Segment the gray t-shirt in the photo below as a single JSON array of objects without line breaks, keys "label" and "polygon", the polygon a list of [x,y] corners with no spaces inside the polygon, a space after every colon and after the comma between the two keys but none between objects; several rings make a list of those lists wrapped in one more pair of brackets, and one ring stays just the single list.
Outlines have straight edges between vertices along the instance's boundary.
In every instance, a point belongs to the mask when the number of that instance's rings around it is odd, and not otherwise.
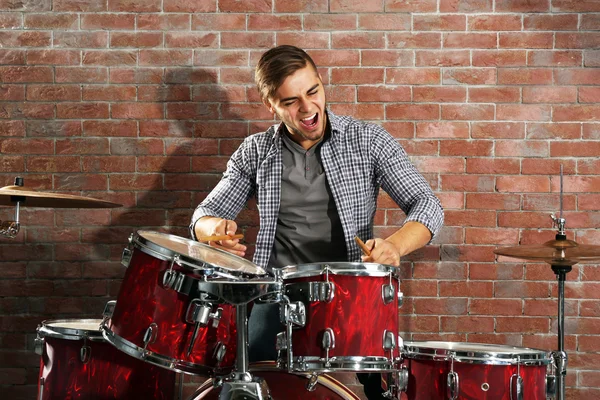
[{"label": "gray t-shirt", "polygon": [[286,132],[282,136],[282,166],[281,199],[274,244],[269,264],[269,268],[308,263],[334,261],[347,261],[347,251],[342,227],[336,206],[322,165],[320,152],[322,141],[307,150],[291,139]]}]

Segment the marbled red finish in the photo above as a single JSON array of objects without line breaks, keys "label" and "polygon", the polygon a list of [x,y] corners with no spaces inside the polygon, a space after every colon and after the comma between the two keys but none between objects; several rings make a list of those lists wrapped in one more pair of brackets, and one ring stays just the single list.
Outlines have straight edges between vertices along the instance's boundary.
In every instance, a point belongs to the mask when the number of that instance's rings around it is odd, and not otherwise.
[{"label": "marbled red finish", "polygon": [[[459,380],[459,391],[458,400],[511,400],[510,391],[510,380],[512,375],[517,373],[517,365],[474,364],[454,361],[454,372],[458,374]],[[447,377],[450,370],[450,361],[435,361],[431,359],[422,360],[418,359],[405,359],[404,364],[408,367],[409,377],[407,393],[403,394],[402,399],[415,400],[428,400],[447,399]],[[520,374],[523,379],[523,400],[546,400],[546,365],[526,366],[520,365]],[[489,391],[483,391],[481,387],[483,383],[489,383]],[[512,399],[517,398],[514,390]]]},{"label": "marbled red finish", "polygon": [[[361,399],[340,382],[324,374],[320,376],[314,391],[310,392],[306,390],[306,384],[308,380],[308,374],[295,373],[291,374],[276,369],[273,363],[258,363],[250,366],[253,375],[261,377],[266,380],[268,386],[273,400],[357,400]],[[201,387],[199,395],[191,400],[218,400],[220,390],[212,387],[212,381],[208,381]]]},{"label": "marbled red finish", "polygon": [[[395,333],[396,347],[393,352],[394,358],[399,357],[400,351],[398,344],[398,298],[394,294],[394,300],[385,305],[382,296],[382,286],[390,283],[390,277],[364,276],[329,273],[329,280],[335,284],[335,296],[331,302],[322,301],[305,304],[307,316],[305,327],[293,330],[292,339],[293,357],[308,356],[325,357],[326,354],[321,345],[324,331],[329,327],[333,330],[335,337],[335,348],[330,349],[329,357],[367,356],[390,357],[390,350],[383,349],[383,337],[386,330]],[[286,284],[304,281],[326,281],[326,275],[323,274],[308,278],[291,278],[283,280]],[[398,279],[391,279],[397,295],[398,289]]]},{"label": "marbled red finish", "polygon": [[103,341],[86,341],[87,346],[91,347],[91,356],[88,362],[84,364],[80,357],[80,349],[84,344],[84,340],[70,340],[51,337],[46,337],[40,365],[40,383],[43,378],[43,386],[39,385],[37,399],[46,400],[102,400],[117,399],[121,400],[142,399],[171,400],[175,398],[175,389],[176,373],[144,362],[129,356]]},{"label": "marbled red finish", "polygon": [[[123,280],[109,327],[114,334],[140,347],[144,347],[144,334],[151,323],[155,323],[158,328],[156,340],[147,346],[147,350],[162,356],[168,357],[186,363],[193,364],[193,373],[221,373],[234,366],[236,355],[236,316],[235,305],[213,303],[211,313],[222,307],[222,317],[217,328],[213,328],[211,319],[207,327],[200,327],[191,355],[186,356],[195,325],[185,322],[185,315],[189,304],[192,299],[171,289],[165,289],[162,283],[164,274],[170,267],[170,263],[153,257],[136,248]],[[216,359],[215,353],[220,343],[226,347],[226,353],[221,363]],[[175,264],[173,270],[189,274],[189,272]]]}]

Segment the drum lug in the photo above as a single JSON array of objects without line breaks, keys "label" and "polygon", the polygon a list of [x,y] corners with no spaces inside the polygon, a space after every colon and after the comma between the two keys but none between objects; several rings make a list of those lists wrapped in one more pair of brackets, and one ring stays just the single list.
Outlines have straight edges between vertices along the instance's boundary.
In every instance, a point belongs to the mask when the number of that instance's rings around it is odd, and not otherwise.
[{"label": "drum lug", "polygon": [[154,343],[157,337],[158,333],[158,327],[156,323],[151,323],[147,329],[144,334],[143,339],[144,344],[142,358],[143,356],[144,358],[147,353],[146,349],[148,345],[149,344]]},{"label": "drum lug", "polygon": [[319,375],[315,373],[314,373],[312,374],[311,374],[308,381],[306,385],[306,390],[310,392],[311,392],[315,391],[318,380]]},{"label": "drum lug", "polygon": [[400,308],[403,304],[404,297],[403,296],[403,292],[399,291],[398,291],[397,295],[398,301],[398,307]]},{"label": "drum lug", "polygon": [[[398,387],[399,391],[406,392],[408,387],[409,376],[409,372],[406,365],[402,365],[398,373]],[[399,395],[398,398],[400,398]]]},{"label": "drum lug", "polygon": [[393,285],[391,284],[384,284],[386,285],[382,285],[382,299],[384,304],[386,305],[390,303],[394,300],[395,294],[395,289]]},{"label": "drum lug", "polygon": [[108,320],[112,318],[116,304],[116,300],[112,300],[107,302],[104,308],[103,315],[103,323]]},{"label": "drum lug", "polygon": [[459,388],[459,377],[457,373],[453,371],[452,371],[448,373],[447,380],[447,395],[448,399],[452,400],[456,400],[458,398]]},{"label": "drum lug", "polygon": [[80,352],[80,359],[83,364],[87,364],[89,361],[91,357],[91,347],[89,346],[84,342],[84,345],[81,347]]},{"label": "drum lug", "polygon": [[222,317],[223,309],[219,308],[213,313],[211,313],[212,306],[210,303],[206,303],[201,300],[195,299],[189,304],[186,314],[186,323],[197,323],[203,326],[207,326],[211,318],[213,320],[212,327],[217,328],[219,324]]},{"label": "drum lug", "polygon": [[391,331],[386,330],[384,331],[383,340],[383,349],[388,350],[395,349],[396,347],[396,338],[395,340],[396,335]]},{"label": "drum lug", "polygon": [[297,302],[285,304],[280,309],[280,320],[284,325],[291,324],[297,327],[304,327],[306,323],[306,311],[304,303],[298,300]]},{"label": "drum lug", "polygon": [[130,234],[129,238],[128,239],[128,246],[123,249],[121,260],[121,264],[127,268],[130,264],[133,252],[133,234]]},{"label": "drum lug", "polygon": [[299,282],[285,285],[285,293],[290,299],[299,300],[307,302],[331,302],[335,296],[335,286],[334,282],[326,281],[328,282]]},{"label": "drum lug", "polygon": [[557,390],[556,391],[557,381],[556,376],[552,375],[547,375],[546,378],[546,398],[549,399],[555,399]]},{"label": "drum lug", "polygon": [[325,365],[327,368],[331,366],[329,359],[330,359],[329,354],[330,349],[336,348],[335,347],[335,335],[332,329],[330,328],[326,328],[323,334],[322,340],[321,344],[326,353],[325,360]]},{"label": "drum lug", "polygon": [[219,365],[220,364],[224,358],[226,354],[227,348],[223,343],[219,342],[217,346],[216,347],[214,357],[217,361]]},{"label": "drum lug", "polygon": [[276,337],[276,350],[278,351],[287,350],[287,337],[285,332],[279,332]]},{"label": "drum lug", "polygon": [[[510,384],[510,399],[512,400],[522,400],[523,398],[523,379],[520,375],[516,374],[511,375]],[[513,392],[517,393],[516,394],[516,399],[513,396]]]},{"label": "drum lug", "polygon": [[45,342],[45,339],[39,336],[34,339],[34,353],[41,356],[43,353],[44,346]]}]

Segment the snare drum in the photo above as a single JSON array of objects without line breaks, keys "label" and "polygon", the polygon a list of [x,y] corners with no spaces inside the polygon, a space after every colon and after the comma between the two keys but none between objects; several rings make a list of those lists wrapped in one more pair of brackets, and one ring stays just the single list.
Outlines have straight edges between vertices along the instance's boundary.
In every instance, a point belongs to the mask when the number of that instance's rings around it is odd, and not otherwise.
[{"label": "snare drum", "polygon": [[[278,369],[274,362],[262,362],[250,364],[250,370],[254,376],[258,376],[266,381],[272,399],[301,400],[359,400],[361,399],[340,382],[325,374],[318,376],[316,383],[312,391],[307,391],[307,385],[311,376],[306,373],[298,373],[290,374]],[[219,390],[213,387],[213,381],[210,379],[205,382],[189,400],[217,400],[219,397]]]},{"label": "snare drum", "polygon": [[400,283],[394,267],[373,263],[337,263],[293,265],[275,270],[275,275],[285,283],[284,295],[280,310],[287,330],[278,336],[279,362],[288,366],[288,370],[320,372],[335,371],[386,371],[394,368],[394,362],[400,356],[398,314],[398,308],[401,303]]},{"label": "snare drum", "polygon": [[451,399],[470,400],[509,400],[513,399],[532,400],[545,400],[547,369],[551,361],[551,354],[541,350],[500,345],[431,341],[415,342],[404,341],[405,364],[408,369],[407,399],[412,400]]},{"label": "snare drum", "polygon": [[125,249],[122,263],[128,267],[115,304],[110,304],[105,314],[106,321],[102,326],[105,338],[119,349],[134,357],[172,370],[194,374],[224,373],[233,367],[236,359],[236,313],[234,305],[226,304],[217,297],[198,292],[198,282],[212,282],[242,280],[265,273],[262,269],[251,262],[231,254],[191,240],[172,235],[149,231],[140,231],[130,237],[130,246]]},{"label": "snare drum", "polygon": [[36,352],[41,355],[38,395],[37,399],[42,400],[89,399],[131,399],[136,398],[170,400],[175,399],[175,373],[140,361],[121,352],[105,341],[100,330],[101,319],[74,319],[70,320],[45,320],[37,329],[37,337],[35,342]]}]

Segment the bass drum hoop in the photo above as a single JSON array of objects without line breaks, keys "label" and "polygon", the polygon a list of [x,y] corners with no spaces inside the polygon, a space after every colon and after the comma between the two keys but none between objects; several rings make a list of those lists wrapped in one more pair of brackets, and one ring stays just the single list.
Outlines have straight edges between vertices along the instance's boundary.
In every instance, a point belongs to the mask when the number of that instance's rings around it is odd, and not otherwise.
[{"label": "bass drum hoop", "polygon": [[[52,320],[44,320],[38,328],[37,330],[39,337],[47,337],[70,340],[80,340],[87,339],[93,341],[97,341],[101,342],[105,341],[100,326],[103,320],[99,319],[56,319]],[[66,325],[72,325],[77,323],[84,324],[96,324],[98,328],[95,330],[79,327],[63,326]]]},{"label": "bass drum hoop", "polygon": [[392,266],[376,263],[342,262],[329,262],[325,263],[313,263],[293,265],[280,268],[274,268],[275,276],[281,279],[289,279],[318,276],[327,273],[335,275],[369,276],[380,277],[384,277],[390,275],[397,277],[398,269]]}]

